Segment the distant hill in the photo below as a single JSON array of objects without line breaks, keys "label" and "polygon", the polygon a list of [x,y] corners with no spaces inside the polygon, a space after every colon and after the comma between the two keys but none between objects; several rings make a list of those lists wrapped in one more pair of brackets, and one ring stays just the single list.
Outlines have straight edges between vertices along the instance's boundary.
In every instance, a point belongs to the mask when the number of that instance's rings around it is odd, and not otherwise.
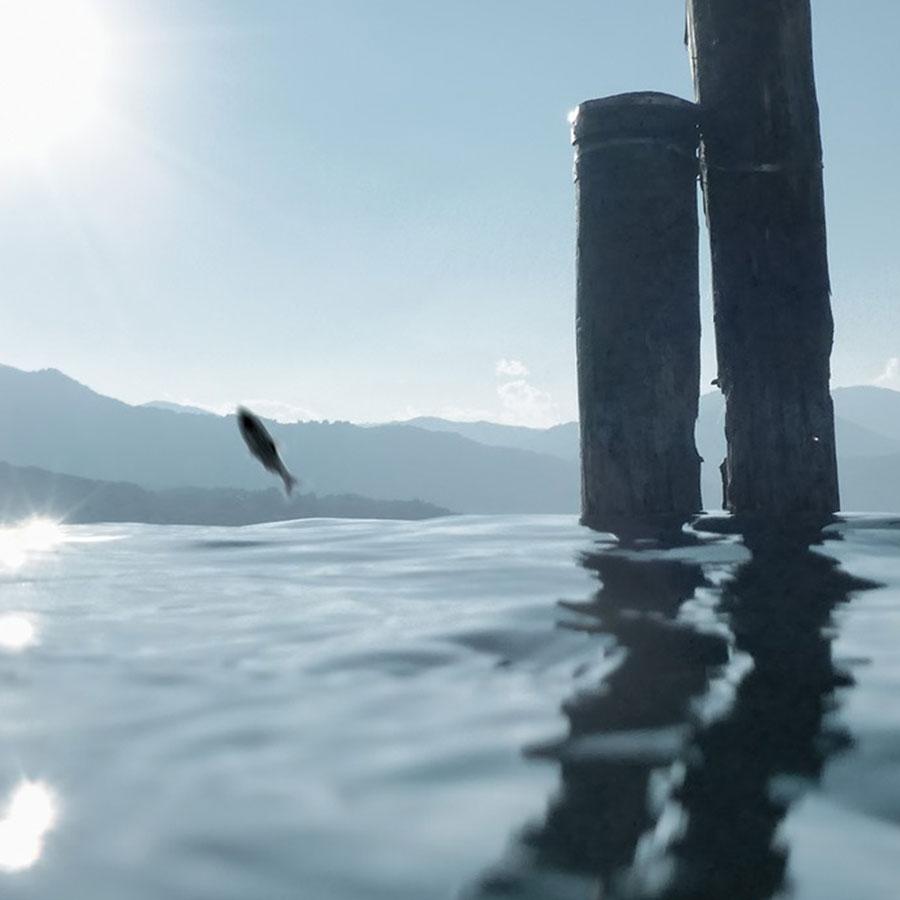
[{"label": "distant hill", "polygon": [[[864,386],[856,388],[837,389],[834,393],[836,437],[843,507],[858,510],[870,508],[862,502],[870,493],[866,485],[864,460],[888,457],[893,454],[900,454],[900,437],[891,436],[892,432],[900,433],[900,392]],[[696,436],[698,451],[705,461],[701,471],[704,502],[708,509],[721,507],[721,481],[718,468],[726,453],[724,430],[724,396],[716,391],[701,397]],[[898,427],[872,428],[878,424],[878,415]],[[900,464],[894,479],[900,484]]]},{"label": "distant hill", "polygon": [[[567,423],[547,430],[513,427],[490,422],[458,423],[436,418],[419,418],[411,422],[363,427],[344,422],[268,423],[289,465],[303,481],[303,489],[321,494],[352,494],[382,500],[418,498],[459,513],[576,513],[579,507],[578,423]],[[233,416],[192,415],[155,405],[136,407],[99,395],[54,369],[30,373],[0,365],[0,460],[102,481],[124,481],[153,490],[181,487],[263,489],[273,486],[272,478],[249,456],[240,439]],[[834,395],[843,507],[856,510],[895,507],[889,485],[900,484],[900,392],[868,386],[836,389]],[[717,468],[725,454],[723,397],[718,392],[702,396],[697,427],[697,448],[705,460],[702,477],[705,504],[709,509],[721,506],[721,486]]]},{"label": "distant hill", "polygon": [[216,415],[208,410],[198,407],[189,405],[179,404],[167,401],[150,401],[141,405],[142,408],[152,408],[165,410],[178,413],[201,415],[207,416]]},{"label": "distant hill", "polygon": [[484,445],[515,448],[555,456],[564,460],[577,462],[579,458],[579,427],[577,422],[564,423],[547,429],[541,429],[506,425],[484,421],[472,422],[458,422],[432,417],[418,417],[399,424],[409,425],[431,431],[455,433]]},{"label": "distant hill", "polygon": [[892,439],[897,443],[900,453],[900,392],[889,389],[871,386],[855,386],[836,389],[833,393],[836,415],[846,418],[863,427]]},{"label": "distant hill", "polygon": [[418,501],[382,501],[351,495],[318,497],[310,494],[286,498],[275,487],[261,492],[224,488],[216,489],[181,488],[152,492],[133,484],[96,481],[48,472],[34,467],[19,468],[0,461],[0,522],[14,522],[35,514],[65,521],[69,523],[134,522],[161,524],[234,525],[317,517],[385,519],[426,519],[449,514],[448,510]]},{"label": "distant hill", "polygon": [[[233,416],[189,415],[152,407],[135,407],[98,394],[54,369],[28,373],[0,365],[0,460],[96,480],[129,482],[153,490],[180,487],[229,487],[250,490],[271,487],[274,481],[248,453],[241,439]],[[354,494],[381,500],[420,499],[461,513],[576,513],[580,502],[577,463],[519,449],[483,445],[453,433],[440,433],[400,424],[364,428],[348,423],[313,422],[290,424],[266,423],[281,446],[287,464],[303,482],[303,488],[321,494]]]},{"label": "distant hill", "polygon": [[[838,388],[833,392],[836,416],[836,435],[840,469],[843,505],[848,509],[900,509],[900,392],[871,386]],[[459,423],[437,418],[417,418],[408,423],[431,430],[457,433],[479,442],[495,446],[515,446],[555,455],[562,459],[578,461],[579,445],[578,423],[568,423],[546,430],[513,427],[487,422]],[[719,391],[701,396],[696,433],[698,451],[703,458],[702,481],[704,504],[709,508],[721,507],[721,483],[718,467],[725,455],[724,416],[724,397]],[[895,493],[889,484],[899,485]]]}]

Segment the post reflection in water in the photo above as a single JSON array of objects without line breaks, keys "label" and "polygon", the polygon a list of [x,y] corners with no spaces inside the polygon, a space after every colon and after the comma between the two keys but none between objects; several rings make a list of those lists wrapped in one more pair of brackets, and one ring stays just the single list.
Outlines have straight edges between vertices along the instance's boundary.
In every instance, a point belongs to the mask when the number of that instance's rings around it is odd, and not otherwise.
[{"label": "post reflection in water", "polygon": [[[570,728],[565,740],[526,752],[556,760],[562,782],[541,823],[525,828],[509,861],[484,876],[472,897],[583,897],[586,881],[597,898],[639,898],[651,900],[765,900],[784,888],[788,849],[777,844],[776,831],[802,784],[818,779],[829,756],[851,744],[850,736],[825,720],[835,703],[835,689],[852,681],[834,666],[828,629],[834,608],[853,592],[875,586],[840,571],[835,561],[810,547],[821,540],[819,531],[775,534],[756,533],[743,539],[752,554],[719,589],[715,610],[732,633],[697,624],[698,617],[685,615],[685,603],[710,584],[700,561],[666,559],[664,553],[606,551],[585,558],[584,564],[597,573],[603,585],[590,602],[564,605],[581,615],[574,627],[614,636],[624,657],[619,667],[596,689],[573,696],[563,707]],[[725,680],[727,662],[748,659],[730,705],[713,717],[699,714],[701,705]]]},{"label": "post reflection in water", "polygon": [[[679,735],[688,720],[690,700],[706,689],[709,667],[727,663],[727,644],[723,637],[698,632],[675,621],[679,609],[706,581],[700,565],[657,560],[645,562],[606,554],[587,558],[585,565],[599,573],[603,586],[591,603],[568,605],[586,616],[583,629],[597,628],[614,636],[619,647],[627,651],[623,661],[599,689],[573,698],[563,707],[569,722],[569,737],[557,747],[543,751],[558,758],[562,777],[561,793],[551,806],[543,825],[524,836],[527,844],[535,850],[539,864],[609,881],[630,863],[640,837],[652,828],[654,817],[647,800],[651,773],[673,762],[686,735]],[[569,752],[586,745],[587,753]]]},{"label": "post reflection in water", "polygon": [[739,686],[730,714],[698,732],[679,799],[687,812],[687,828],[671,849],[676,871],[671,885],[659,895],[669,900],[731,897],[736,900],[769,898],[784,887],[789,848],[777,845],[775,833],[802,783],[817,782],[829,757],[853,743],[850,734],[825,719],[836,704],[835,688],[853,684],[849,674],[835,668],[828,629],[835,606],[847,601],[851,593],[877,586],[840,570],[834,560],[810,548],[814,540],[802,532],[774,534],[761,532],[744,538],[753,556],[723,588],[722,608],[729,618],[737,649],[750,655],[754,666]]}]

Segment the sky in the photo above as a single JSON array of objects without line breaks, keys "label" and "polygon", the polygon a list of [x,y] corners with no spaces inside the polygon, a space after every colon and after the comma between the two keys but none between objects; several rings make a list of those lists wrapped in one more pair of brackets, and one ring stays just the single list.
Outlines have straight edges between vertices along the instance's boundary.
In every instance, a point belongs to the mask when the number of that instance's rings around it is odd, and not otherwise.
[{"label": "sky", "polygon": [[[56,367],[96,390],[133,403],[164,399],[225,411],[242,401],[273,417],[375,422],[424,414],[542,426],[575,418],[574,299],[574,193],[567,113],[581,100],[631,90],[659,90],[692,97],[680,0],[569,0],[460,0],[445,4],[390,0],[0,0],[0,32],[27,7],[49,14],[27,32],[41,52],[9,54],[0,78],[0,131],[14,135],[0,155],[0,363],[27,369]],[[900,142],[900,99],[894,73],[900,11],[897,0],[868,0],[863,10],[842,0],[813,0],[816,65],[825,152],[826,195],[836,336],[832,382],[900,387],[900,182],[894,173]],[[716,375],[706,253],[702,289],[704,386]]]}]

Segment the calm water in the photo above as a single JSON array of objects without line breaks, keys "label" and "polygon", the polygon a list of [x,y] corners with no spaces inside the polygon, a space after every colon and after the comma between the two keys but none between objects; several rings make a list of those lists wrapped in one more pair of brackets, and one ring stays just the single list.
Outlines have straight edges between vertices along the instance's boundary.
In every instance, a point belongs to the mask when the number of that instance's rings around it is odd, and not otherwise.
[{"label": "calm water", "polygon": [[309,521],[235,529],[133,526],[41,528],[0,531],[0,897],[15,900],[288,900],[346,900],[688,898],[716,900],[793,896],[815,900],[895,900],[900,894],[900,522],[858,516],[830,529],[824,544],[745,545],[738,539],[703,533],[687,547],[624,549],[562,517],[466,517],[420,523]]}]

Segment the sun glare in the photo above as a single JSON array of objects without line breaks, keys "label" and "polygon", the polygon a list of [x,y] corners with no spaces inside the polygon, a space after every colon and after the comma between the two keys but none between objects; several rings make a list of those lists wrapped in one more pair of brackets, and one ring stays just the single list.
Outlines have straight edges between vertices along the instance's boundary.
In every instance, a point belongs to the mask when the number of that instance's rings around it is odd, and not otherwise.
[{"label": "sun glare", "polygon": [[64,539],[64,534],[60,525],[55,520],[40,517],[36,517],[28,520],[20,526],[21,539],[26,549],[40,551],[49,550],[61,543]]},{"label": "sun glare", "polygon": [[14,526],[0,526],[0,565],[10,569],[17,569],[24,565],[30,554],[49,551],[66,540],[64,529],[56,522],[48,518],[34,517]]},{"label": "sun glare", "polygon": [[108,58],[108,35],[95,9],[81,0],[0,0],[0,161],[38,161],[59,145],[77,139],[88,131],[100,112]]},{"label": "sun glare", "polygon": [[0,821],[0,869],[9,872],[21,871],[32,867],[42,855],[45,835],[53,827],[57,816],[55,799],[51,790],[40,782],[24,781],[14,791],[6,811]]},{"label": "sun glare", "polygon": [[27,615],[19,613],[8,613],[0,615],[0,650],[5,650],[11,652],[19,652],[37,643],[37,630],[32,619]]}]

